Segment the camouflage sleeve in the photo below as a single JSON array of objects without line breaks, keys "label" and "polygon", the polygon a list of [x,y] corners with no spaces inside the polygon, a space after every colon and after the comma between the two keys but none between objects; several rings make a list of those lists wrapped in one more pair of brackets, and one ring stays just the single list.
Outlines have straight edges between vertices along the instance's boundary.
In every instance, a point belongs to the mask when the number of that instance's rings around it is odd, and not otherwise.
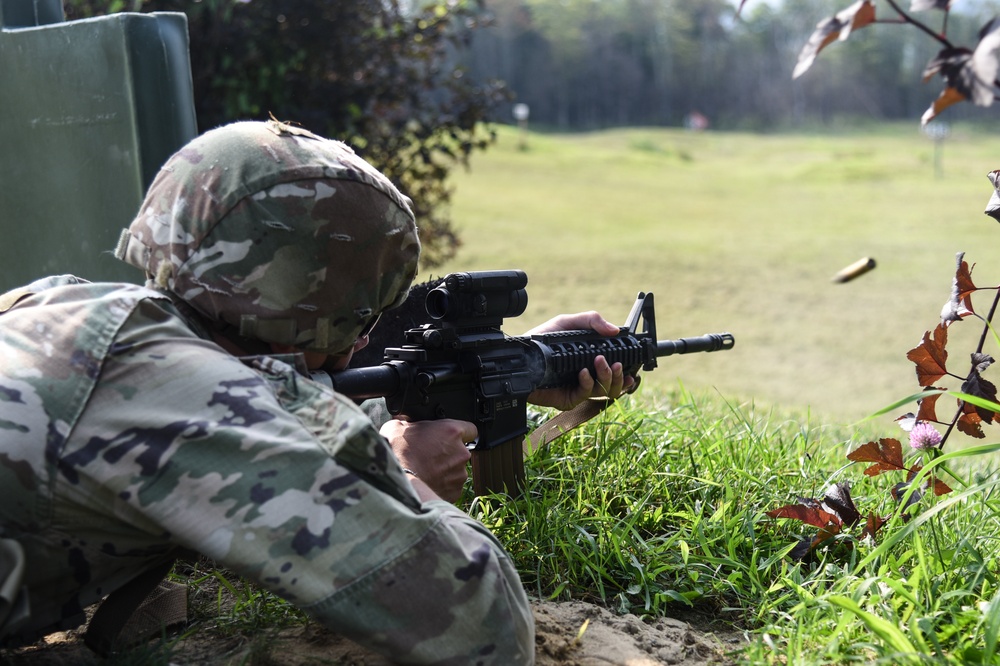
[{"label": "camouflage sleeve", "polygon": [[384,398],[374,398],[362,402],[359,406],[362,411],[366,414],[373,424],[378,431],[384,424],[393,418],[389,412]]},{"label": "camouflage sleeve", "polygon": [[483,526],[445,501],[420,504],[387,445],[357,406],[273,359],[259,359],[250,368],[204,341],[174,340],[165,332],[119,340],[102,369],[102,379],[77,427],[77,436],[60,465],[69,472],[64,480],[78,505],[70,519],[107,527],[101,549],[119,552],[164,539],[206,555],[293,602],[327,626],[402,663],[532,663],[534,647],[531,611],[515,570],[500,544]]}]

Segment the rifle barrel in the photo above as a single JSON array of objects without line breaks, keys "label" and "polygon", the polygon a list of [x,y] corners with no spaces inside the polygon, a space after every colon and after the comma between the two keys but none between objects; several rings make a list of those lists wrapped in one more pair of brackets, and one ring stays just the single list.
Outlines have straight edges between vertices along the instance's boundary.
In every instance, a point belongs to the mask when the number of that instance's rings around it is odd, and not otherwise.
[{"label": "rifle barrel", "polygon": [[729,333],[713,333],[700,336],[658,341],[656,347],[656,357],[699,352],[709,352],[732,349],[735,342],[734,337]]}]

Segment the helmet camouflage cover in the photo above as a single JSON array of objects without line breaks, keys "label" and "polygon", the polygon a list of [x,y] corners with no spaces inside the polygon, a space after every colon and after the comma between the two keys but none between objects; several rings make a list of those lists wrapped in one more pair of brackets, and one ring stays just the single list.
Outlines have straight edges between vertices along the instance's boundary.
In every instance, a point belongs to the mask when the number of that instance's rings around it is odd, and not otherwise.
[{"label": "helmet camouflage cover", "polygon": [[388,179],[343,144],[273,120],[266,122],[238,122],[212,130],[191,141],[168,160],[152,183],[137,217],[123,233],[115,255],[146,272],[158,287],[176,295],[211,320],[234,326],[243,337],[335,354],[351,346],[363,328],[382,311],[402,303],[415,276],[420,247],[410,202]]}]

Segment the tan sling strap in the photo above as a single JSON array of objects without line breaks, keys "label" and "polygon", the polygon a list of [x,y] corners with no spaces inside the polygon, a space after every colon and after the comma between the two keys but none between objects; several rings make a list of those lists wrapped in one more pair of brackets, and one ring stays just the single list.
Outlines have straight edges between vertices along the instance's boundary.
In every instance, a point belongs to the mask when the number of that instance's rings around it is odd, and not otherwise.
[{"label": "tan sling strap", "polygon": [[472,468],[473,490],[477,497],[495,493],[505,493],[515,498],[521,497],[524,489],[525,471],[524,462],[525,456],[535,451],[605,410],[613,401],[606,398],[586,400],[572,409],[560,413],[535,429],[531,436],[506,441],[485,450],[473,450],[471,462]]},{"label": "tan sling strap", "polygon": [[[524,453],[529,453],[547,445],[552,441],[564,434],[576,428],[604,411],[615,402],[616,398],[596,397],[584,401],[572,409],[560,413],[538,427],[524,442]],[[637,374],[634,382],[622,395],[634,393],[638,388],[641,382],[641,377]]]},{"label": "tan sling strap", "polygon": [[2,314],[15,306],[20,300],[33,294],[36,291],[23,287],[1,294],[0,295],[0,314]]},{"label": "tan sling strap", "polygon": [[586,400],[570,410],[561,412],[538,427],[525,440],[525,453],[537,450],[596,416],[605,410],[613,403],[615,399],[603,398],[596,398]]},{"label": "tan sling strap", "polygon": [[84,639],[85,644],[96,653],[104,657],[147,640],[174,625],[187,621],[187,586],[164,580],[175,560],[170,560],[144,572],[111,594],[101,603],[89,624]]}]

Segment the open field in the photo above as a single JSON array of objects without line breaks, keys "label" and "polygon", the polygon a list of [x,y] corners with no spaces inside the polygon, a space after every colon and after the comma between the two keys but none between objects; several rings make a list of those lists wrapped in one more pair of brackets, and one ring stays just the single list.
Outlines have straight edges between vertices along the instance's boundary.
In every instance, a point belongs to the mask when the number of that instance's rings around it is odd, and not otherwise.
[{"label": "open field", "polygon": [[[684,385],[693,390],[716,390],[728,399],[810,412],[826,422],[850,423],[918,390],[912,364],[904,356],[933,327],[949,294],[958,250],[977,266],[972,277],[981,287],[1000,284],[1000,227],[982,212],[993,190],[985,174],[1000,166],[1000,138],[957,125],[942,147],[939,169],[935,167],[935,144],[914,123],[851,134],[808,136],[627,129],[576,135],[530,135],[522,151],[518,132],[504,126],[495,147],[473,158],[471,171],[454,174],[453,216],[465,243],[456,259],[433,273],[521,267],[529,274],[529,307],[525,315],[505,327],[514,334],[558,312],[596,308],[617,324],[623,322],[638,290],[656,295],[658,337],[673,338],[727,330],[736,335],[736,347],[729,352],[668,358],[644,380],[654,386]],[[834,285],[830,278],[843,267],[870,255],[878,268],[852,282]],[[978,338],[981,327],[970,320],[952,328],[953,337]],[[953,340],[948,349],[961,358],[973,347]],[[988,292],[975,301],[985,313],[992,294]],[[965,373],[964,359],[955,371]]]}]

